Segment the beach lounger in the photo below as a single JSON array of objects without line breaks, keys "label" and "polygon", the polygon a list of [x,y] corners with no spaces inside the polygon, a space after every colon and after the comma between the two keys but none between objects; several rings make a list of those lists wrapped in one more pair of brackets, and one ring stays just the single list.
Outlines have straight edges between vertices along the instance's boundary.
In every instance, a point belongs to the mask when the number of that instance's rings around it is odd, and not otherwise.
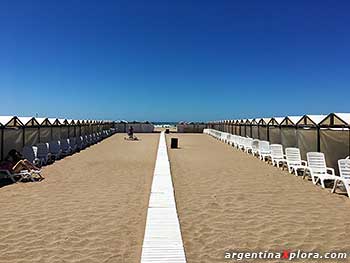
[{"label": "beach lounger", "polygon": [[[35,180],[33,176],[33,174],[36,174],[41,179],[43,179],[42,175],[41,177],[41,172],[39,169],[38,171],[34,170],[30,171],[26,170],[23,170],[18,173],[11,173],[10,171],[2,169],[0,169],[0,177],[6,178],[10,179],[15,183],[20,182],[23,180],[30,180],[34,182],[35,182]],[[18,180],[15,179],[18,178]]]},{"label": "beach lounger", "polygon": [[41,166],[50,163],[54,160],[51,155],[49,151],[49,149],[47,143],[38,143],[37,145],[36,143],[37,151],[37,158],[40,160]]},{"label": "beach lounger", "polygon": [[69,138],[68,141],[69,145],[71,149],[72,153],[76,152],[77,150],[76,138],[72,137],[73,138]]},{"label": "beach lounger", "polygon": [[260,140],[256,139],[255,138],[252,142],[252,153],[254,156],[258,155],[259,149],[259,144]]},{"label": "beach lounger", "polygon": [[253,149],[252,143],[253,145],[253,139],[251,138],[245,138],[244,143],[244,151],[247,153],[252,153]]},{"label": "beach lounger", "polygon": [[71,148],[69,143],[69,139],[63,139],[59,141],[61,150],[61,154],[64,156],[66,156],[72,154],[72,148]]},{"label": "beach lounger", "polygon": [[270,145],[268,141],[260,141],[259,144],[258,155],[260,159],[264,161],[266,160],[270,160],[271,156]]},{"label": "beach lounger", "polygon": [[304,172],[307,167],[307,162],[301,159],[301,156],[299,148],[290,147],[285,149],[286,155],[286,161],[289,173],[294,173],[296,177],[297,175],[298,177],[298,171],[300,171]]},{"label": "beach lounger", "polygon": [[316,185],[320,180],[322,188],[325,188],[324,180],[335,180],[340,177],[335,175],[335,172],[333,168],[326,167],[326,163],[325,158],[323,153],[315,152],[310,152],[308,153],[307,154],[307,161],[308,165],[304,172],[303,179],[307,176],[311,176],[312,182]]},{"label": "beach lounger", "polygon": [[338,183],[341,182],[345,188],[347,192],[349,199],[350,197],[350,159],[346,158],[348,159],[344,159],[338,160],[338,164],[340,175],[339,177],[335,179],[334,184],[332,191],[332,193],[335,193],[338,186]]},{"label": "beach lounger", "polygon": [[77,150],[79,151],[83,150],[86,146],[84,142],[83,136],[80,136],[76,138],[76,142]]},{"label": "beach lounger", "polygon": [[245,140],[245,138],[241,136],[239,136],[238,141],[238,147],[240,150],[244,150]]},{"label": "beach lounger", "polygon": [[271,158],[272,164],[273,166],[277,166],[279,168],[281,164],[283,168],[286,161],[285,156],[283,152],[283,146],[280,144],[271,144],[270,146],[271,154]]},{"label": "beach lounger", "polygon": [[47,143],[49,150],[49,151],[51,154],[54,160],[56,160],[60,159],[62,155],[62,151],[60,146],[60,142],[58,141],[52,141],[48,143]]},{"label": "beach lounger", "polygon": [[38,148],[35,146],[24,146],[22,150],[22,153],[23,157],[36,166],[41,166],[41,161],[37,156]]}]

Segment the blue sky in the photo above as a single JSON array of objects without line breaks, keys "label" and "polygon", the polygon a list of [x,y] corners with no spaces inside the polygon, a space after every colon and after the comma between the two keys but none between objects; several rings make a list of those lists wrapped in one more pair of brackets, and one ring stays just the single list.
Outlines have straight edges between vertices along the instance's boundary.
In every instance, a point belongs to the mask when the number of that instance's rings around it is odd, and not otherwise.
[{"label": "blue sky", "polygon": [[241,1],[175,1],[103,0],[98,1],[2,0],[0,4],[0,86],[1,92],[0,115],[45,116],[71,118],[149,120],[155,121],[204,120],[227,119],[341,112],[349,112],[350,80],[350,1],[273,1],[269,0]]}]

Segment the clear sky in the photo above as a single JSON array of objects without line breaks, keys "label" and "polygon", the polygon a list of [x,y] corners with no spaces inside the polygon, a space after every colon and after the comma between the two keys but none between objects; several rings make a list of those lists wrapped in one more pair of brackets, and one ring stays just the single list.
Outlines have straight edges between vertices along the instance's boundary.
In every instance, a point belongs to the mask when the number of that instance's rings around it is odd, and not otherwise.
[{"label": "clear sky", "polygon": [[202,1],[132,0],[53,0],[1,0],[0,5],[0,115],[41,116],[72,118],[147,120],[155,121],[206,120],[263,117],[340,112],[349,112],[350,86],[350,1],[260,0],[245,1],[223,0]]}]

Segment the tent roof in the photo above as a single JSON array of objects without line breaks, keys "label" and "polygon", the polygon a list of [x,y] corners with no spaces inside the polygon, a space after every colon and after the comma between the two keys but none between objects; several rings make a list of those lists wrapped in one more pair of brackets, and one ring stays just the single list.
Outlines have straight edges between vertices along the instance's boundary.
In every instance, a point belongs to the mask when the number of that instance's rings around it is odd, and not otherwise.
[{"label": "tent roof", "polygon": [[320,124],[322,126],[350,126],[350,113],[331,113],[325,118],[324,118]]},{"label": "tent roof", "polygon": [[261,118],[259,119],[258,120],[258,124],[261,125],[267,125],[271,120],[271,118]]},{"label": "tent roof", "polygon": [[281,123],[282,126],[295,126],[298,122],[303,116],[288,116],[284,118]]},{"label": "tent roof", "polygon": [[297,123],[298,126],[315,126],[319,125],[321,121],[327,117],[326,115],[304,115]]},{"label": "tent roof", "polygon": [[24,126],[38,126],[40,125],[36,118],[32,117],[18,117],[18,118]]},{"label": "tent roof", "polygon": [[3,126],[12,127],[23,126],[23,123],[15,116],[0,116],[0,125]]},{"label": "tent roof", "polygon": [[282,122],[284,119],[283,117],[273,117],[268,123],[269,126],[279,126]]}]

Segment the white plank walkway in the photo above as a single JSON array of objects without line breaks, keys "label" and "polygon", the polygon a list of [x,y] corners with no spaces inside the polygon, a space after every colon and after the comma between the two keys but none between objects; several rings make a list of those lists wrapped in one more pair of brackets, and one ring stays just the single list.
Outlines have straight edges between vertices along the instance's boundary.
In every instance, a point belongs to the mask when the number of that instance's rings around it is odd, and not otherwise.
[{"label": "white plank walkway", "polygon": [[173,186],[172,182],[164,132],[161,132],[160,137],[157,156],[153,180],[147,216],[145,233],[142,250],[141,263],[157,263],[161,262],[166,263],[186,263],[185,255],[178,218],[175,202]]}]

